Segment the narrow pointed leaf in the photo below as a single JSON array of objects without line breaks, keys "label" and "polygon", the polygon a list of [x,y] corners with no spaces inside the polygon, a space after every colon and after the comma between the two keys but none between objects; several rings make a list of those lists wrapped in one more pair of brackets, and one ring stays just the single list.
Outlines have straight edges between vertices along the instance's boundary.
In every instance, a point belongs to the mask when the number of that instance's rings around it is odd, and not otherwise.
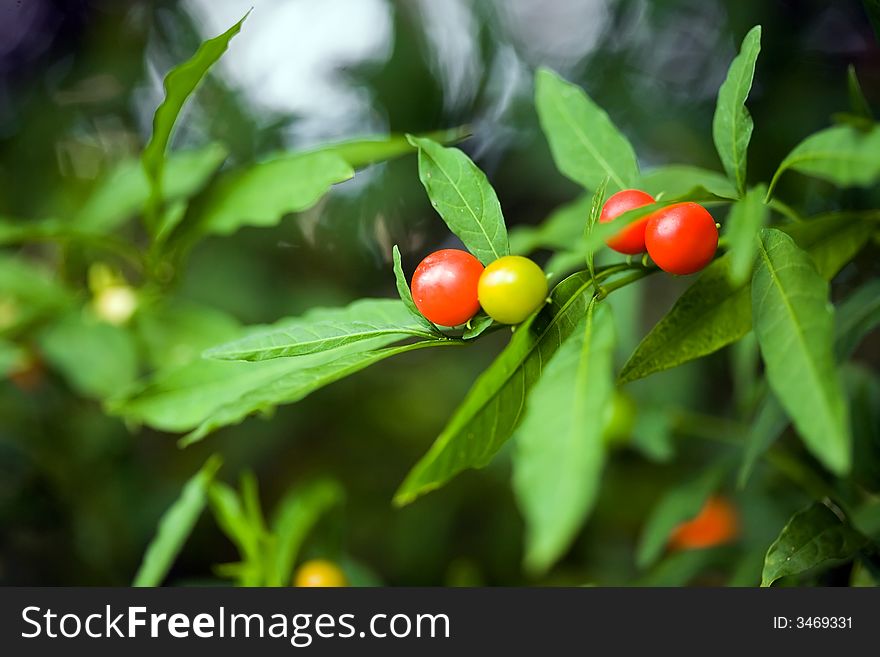
[{"label": "narrow pointed leaf", "polygon": [[434,333],[437,329],[433,324],[423,316],[416,306],[412,297],[411,290],[402,268],[401,257],[398,246],[394,245],[392,250],[393,260],[393,269],[396,287],[401,300],[408,311],[418,321],[421,326],[428,328]]},{"label": "narrow pointed leaf", "polygon": [[751,276],[756,249],[756,241],[758,232],[766,223],[769,216],[769,208],[764,202],[766,190],[762,185],[748,191],[746,195],[732,206],[731,211],[725,223],[725,235],[728,241],[731,255],[730,272],[732,282],[736,285],[745,283]]},{"label": "narrow pointed leaf", "polygon": [[551,302],[535,315],[518,326],[506,348],[477,380],[443,431],[429,450],[410,472],[395,495],[395,503],[399,505],[410,503],[419,496],[439,487],[464,469],[484,467],[511,435],[521,420],[528,392],[542,374],[545,365],[575,327],[586,311],[591,279],[586,271],[571,275],[551,292]]},{"label": "narrow pointed leaf", "polygon": [[850,104],[852,112],[857,116],[869,120],[873,120],[873,114],[869,104],[864,95],[854,66],[850,64],[847,70],[847,82]]},{"label": "narrow pointed leaf", "polygon": [[602,436],[605,413],[614,393],[613,374],[614,330],[609,308],[603,304],[595,304],[551,359],[529,396],[523,421],[516,433],[513,481],[515,494],[526,521],[526,544],[525,565],[534,572],[543,572],[564,553],[585,521],[595,501],[604,459]]},{"label": "narrow pointed leaf", "polygon": [[815,503],[807,509],[797,513],[791,518],[775,541],[769,548],[765,557],[761,586],[768,587],[780,578],[799,574],[815,568],[850,559],[865,545],[867,539],[854,529],[840,520],[828,507],[820,503]]},{"label": "narrow pointed leaf", "polygon": [[[875,280],[867,283],[850,295],[835,311],[835,329],[834,348],[836,359],[840,364],[846,361],[864,337],[880,324],[880,281]],[[738,484],[741,489],[745,486],[757,460],[764,454],[789,424],[789,419],[772,393],[768,392],[764,398],[746,440],[743,463],[739,472]]]},{"label": "narrow pointed leaf", "polygon": [[875,127],[868,131],[861,130],[849,125],[840,125],[823,130],[808,137],[794,148],[782,162],[773,177],[768,194],[768,198],[772,194],[781,176],[788,170],[792,170],[827,181],[840,187],[869,186],[880,180],[880,128]]},{"label": "narrow pointed leaf", "polygon": [[222,34],[203,42],[195,54],[187,61],[173,68],[166,76],[164,82],[165,97],[155,112],[153,119],[153,131],[151,137],[142,154],[143,167],[152,189],[151,196],[154,203],[158,203],[163,195],[161,184],[166,152],[174,126],[181,110],[186,101],[209,70],[225,52],[231,39],[239,32],[242,24],[247,17],[247,13],[242,19]]},{"label": "narrow pointed leaf", "polygon": [[764,229],[759,240],[759,259],[752,284],[752,303],[755,332],[766,368],[767,381],[808,448],[827,467],[838,475],[847,472],[851,464],[851,439],[844,393],[836,370],[833,349],[834,319],[829,300],[829,285],[821,276],[807,254],[797,247],[791,237],[775,229]]},{"label": "narrow pointed leaf", "polygon": [[147,548],[140,566],[134,578],[132,585],[136,587],[151,587],[160,585],[173,565],[175,560],[192,531],[207,502],[207,491],[222,463],[218,455],[213,455],[185,485],[179,497],[163,515],[159,522],[156,534]]},{"label": "narrow pointed leaf", "polygon": [[[639,344],[620,372],[619,383],[625,383],[671,368],[712,353],[738,340],[751,330],[752,323],[749,281],[739,285],[732,284],[730,275],[731,255],[726,254],[709,265],[682,295],[670,310]],[[834,215],[789,226],[785,229],[802,248],[806,249],[823,278],[830,280],[848,262],[854,257],[870,237],[871,225],[846,215]]]},{"label": "narrow pointed leaf", "polygon": [[403,302],[390,299],[361,299],[342,309],[320,309],[317,313],[313,311],[302,317],[282,320],[267,329],[257,331],[237,340],[216,346],[206,351],[204,357],[225,360],[259,361],[305,355],[334,349],[358,342],[385,337],[399,339],[410,337],[435,338],[436,334],[425,327],[424,323],[414,317]]},{"label": "narrow pointed leaf", "polygon": [[744,194],[746,190],[746,176],[747,152],[753,129],[753,121],[745,105],[753,82],[755,66],[761,45],[761,26],[754,26],[744,39],[739,53],[730,66],[727,77],[720,87],[713,122],[713,137],[720,159],[729,178],[734,182],[739,193]]},{"label": "narrow pointed leaf", "polygon": [[485,265],[509,253],[508,236],[500,204],[494,190],[484,174],[463,152],[456,148],[447,148],[429,139],[410,136],[410,142],[419,148],[418,164],[420,180],[425,188],[433,206],[452,232],[461,239],[467,249]]},{"label": "narrow pointed leaf", "polygon": [[400,346],[350,354],[316,367],[288,370],[259,387],[248,391],[238,398],[216,407],[196,428],[181,440],[181,446],[187,446],[199,441],[219,428],[239,423],[252,414],[269,410],[279,405],[297,402],[316,390],[360,371],[373,364],[392,356],[428,347],[460,345],[459,341],[433,339]]},{"label": "narrow pointed leaf", "polygon": [[557,167],[561,173],[588,190],[594,190],[607,176],[611,192],[632,186],[639,174],[635,153],[630,143],[615,126],[607,115],[581,88],[566,81],[549,69],[542,68],[537,71],[535,81],[535,101],[541,126]]},{"label": "narrow pointed leaf", "polygon": [[313,528],[326,513],[341,503],[344,498],[344,492],[338,483],[332,480],[322,479],[291,489],[280,501],[273,516],[271,526],[276,543],[268,573],[267,586],[287,586],[291,584],[294,566],[302,546]]}]

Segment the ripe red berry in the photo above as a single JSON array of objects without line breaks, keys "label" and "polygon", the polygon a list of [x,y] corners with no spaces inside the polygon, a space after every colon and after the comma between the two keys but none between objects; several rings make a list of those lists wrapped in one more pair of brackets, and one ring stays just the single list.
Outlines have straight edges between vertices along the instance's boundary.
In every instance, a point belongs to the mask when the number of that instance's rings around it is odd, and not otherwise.
[{"label": "ripe red berry", "polygon": [[[617,192],[605,202],[599,218],[599,223],[607,223],[628,211],[654,203],[655,199],[651,195],[639,190],[630,189]],[[645,217],[631,223],[612,236],[606,239],[606,244],[611,248],[623,254],[634,255],[645,251],[645,234],[646,226],[649,217]]]},{"label": "ripe red berry", "polygon": [[704,268],[713,259],[718,243],[718,232],[715,221],[706,209],[696,203],[686,202],[666,207],[650,215],[645,234],[645,243],[651,259],[663,270],[669,273],[680,275],[692,274]]},{"label": "ripe red berry", "polygon": [[466,322],[478,312],[480,307],[478,299],[478,283],[484,268],[477,258],[465,251],[454,249],[444,249],[428,255],[417,267],[412,278],[411,291],[416,307],[427,319],[436,324],[449,327],[457,326]]}]

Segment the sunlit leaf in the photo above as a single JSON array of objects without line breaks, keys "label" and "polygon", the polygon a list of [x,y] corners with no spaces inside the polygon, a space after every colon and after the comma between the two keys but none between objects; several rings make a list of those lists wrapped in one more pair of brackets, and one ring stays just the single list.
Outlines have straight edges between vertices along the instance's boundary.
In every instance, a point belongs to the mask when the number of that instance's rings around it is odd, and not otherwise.
[{"label": "sunlit leaf", "polygon": [[339,348],[358,342],[386,338],[402,339],[406,337],[437,338],[436,332],[430,330],[414,316],[403,301],[388,299],[362,299],[340,309],[319,309],[299,318],[290,318],[281,320],[271,327],[253,332],[245,337],[213,347],[205,352],[205,357],[227,360],[261,361],[270,359],[305,355]]},{"label": "sunlit leaf", "polygon": [[838,518],[836,514],[823,504],[815,503],[806,510],[796,513],[785,526],[779,536],[769,548],[766,554],[762,576],[761,586],[766,587],[771,585],[780,578],[799,574],[815,568],[850,559],[865,545],[866,540],[862,535]]},{"label": "sunlit leaf", "polygon": [[136,587],[147,587],[160,586],[192,531],[206,504],[207,498],[207,491],[222,463],[218,456],[214,454],[184,486],[178,499],[168,508],[159,521],[156,534],[146,549],[142,562],[134,578],[132,585]]},{"label": "sunlit leaf", "polygon": [[460,149],[443,147],[432,140],[410,136],[410,141],[419,148],[419,177],[427,192],[433,206],[453,233],[459,237],[467,249],[485,265],[509,253],[507,232],[499,201],[484,173]]},{"label": "sunlit leaf", "polygon": [[746,190],[746,174],[747,152],[753,129],[753,122],[745,104],[752,86],[756,61],[761,48],[761,26],[754,26],[744,39],[739,53],[730,66],[727,77],[720,87],[713,122],[713,137],[720,159],[730,179],[735,182],[738,192],[743,195]]},{"label": "sunlit leaf", "polygon": [[[328,152],[338,155],[352,167],[358,169],[375,163],[389,160],[416,151],[418,147],[410,143],[406,135],[391,134],[353,139],[321,146],[309,152]],[[420,138],[426,138],[441,144],[447,144],[454,143],[468,136],[470,130],[466,127],[455,128],[417,135]]]},{"label": "sunlit leaf", "polygon": [[611,192],[632,186],[639,174],[635,153],[629,142],[612,123],[606,112],[593,102],[581,88],[566,81],[549,69],[542,68],[537,71],[535,79],[535,101],[541,126],[558,169],[566,176],[589,190],[594,190],[607,176]]},{"label": "sunlit leaf", "polygon": [[614,394],[613,375],[614,329],[609,308],[603,304],[594,305],[550,360],[528,398],[524,418],[515,435],[516,444],[513,479],[515,493],[526,522],[526,545],[525,564],[532,571],[543,572],[561,556],[571,543],[593,506],[599,486],[604,457],[602,439],[604,414]]}]

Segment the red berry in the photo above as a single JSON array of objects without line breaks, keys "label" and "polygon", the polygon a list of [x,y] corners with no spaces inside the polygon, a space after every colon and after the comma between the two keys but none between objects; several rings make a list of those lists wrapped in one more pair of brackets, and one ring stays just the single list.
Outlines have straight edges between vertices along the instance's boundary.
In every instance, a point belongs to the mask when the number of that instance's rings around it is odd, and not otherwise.
[{"label": "red berry", "polygon": [[[655,199],[650,195],[640,190],[630,189],[617,192],[606,201],[599,218],[599,223],[607,223],[628,211],[654,203]],[[645,251],[645,230],[649,217],[646,216],[629,224],[613,236],[606,239],[606,244],[611,248],[623,254],[634,255]]]},{"label": "red berry", "polygon": [[480,307],[478,299],[478,283],[484,268],[480,261],[468,252],[455,249],[444,249],[428,255],[417,267],[412,278],[411,291],[416,307],[427,319],[436,324],[450,327],[457,326],[466,322],[477,313]]},{"label": "red berry", "polygon": [[704,268],[713,259],[718,243],[718,233],[715,221],[706,209],[692,201],[672,205],[657,211],[650,216],[645,233],[645,240],[648,252],[651,258],[660,268],[669,273],[680,275],[692,274]]}]

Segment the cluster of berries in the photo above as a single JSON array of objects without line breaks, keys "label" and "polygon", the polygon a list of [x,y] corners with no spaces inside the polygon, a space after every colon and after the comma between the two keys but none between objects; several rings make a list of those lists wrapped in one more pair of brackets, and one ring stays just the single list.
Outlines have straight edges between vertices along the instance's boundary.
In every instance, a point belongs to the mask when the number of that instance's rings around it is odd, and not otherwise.
[{"label": "cluster of berries", "polygon": [[[700,271],[713,259],[718,243],[718,230],[714,219],[704,207],[692,202],[682,202],[662,208],[628,225],[605,242],[609,247],[623,254],[636,255],[646,251],[655,264],[661,269],[671,274],[686,275]],[[609,198],[603,208],[599,219],[599,223],[607,223],[626,212],[655,203],[655,199],[650,195],[638,189],[621,190]]]}]

